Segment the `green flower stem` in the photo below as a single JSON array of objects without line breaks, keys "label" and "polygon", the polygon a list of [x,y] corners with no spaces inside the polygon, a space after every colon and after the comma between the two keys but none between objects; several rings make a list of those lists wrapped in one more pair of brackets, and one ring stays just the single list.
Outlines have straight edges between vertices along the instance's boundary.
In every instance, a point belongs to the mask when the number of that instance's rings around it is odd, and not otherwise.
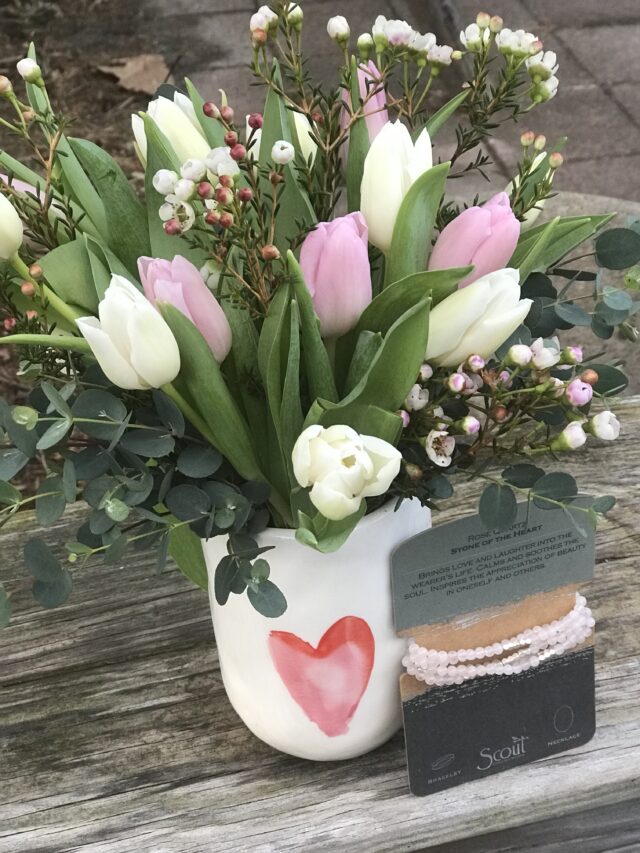
[{"label": "green flower stem", "polygon": [[50,306],[66,319],[75,325],[75,320],[84,314],[68,305],[59,297],[45,284],[36,281],[29,273],[29,269],[17,253],[9,261],[18,274],[28,281],[34,284],[43,297],[46,299]]},{"label": "green flower stem", "polygon": [[84,338],[66,335],[15,334],[0,338],[0,344],[9,344],[29,346],[46,346],[57,347],[62,349],[75,351],[87,354],[91,354],[91,349],[88,343]]},{"label": "green flower stem", "polygon": [[[183,414],[191,423],[207,440],[214,447],[216,447],[216,443],[209,430],[207,423],[203,418],[177,390],[170,382],[160,387],[162,391],[176,404]],[[287,501],[272,488],[269,500],[277,514],[282,519],[284,524],[288,526],[293,526],[292,515]]]}]

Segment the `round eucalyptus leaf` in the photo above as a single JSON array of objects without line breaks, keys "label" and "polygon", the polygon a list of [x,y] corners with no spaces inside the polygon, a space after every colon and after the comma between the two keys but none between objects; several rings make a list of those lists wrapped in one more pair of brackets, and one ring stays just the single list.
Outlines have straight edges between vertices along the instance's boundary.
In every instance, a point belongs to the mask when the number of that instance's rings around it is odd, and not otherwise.
[{"label": "round eucalyptus leaf", "polygon": [[606,287],[603,292],[603,300],[609,308],[620,311],[629,311],[633,306],[633,301],[631,296],[625,291],[616,288]]},{"label": "round eucalyptus leaf", "polygon": [[17,448],[0,449],[0,479],[7,481],[13,478],[28,462],[30,457]]},{"label": "round eucalyptus leaf", "polygon": [[261,582],[268,579],[270,574],[270,567],[267,561],[261,558],[257,558],[253,563],[251,567],[251,579],[255,581]]},{"label": "round eucalyptus leaf", "polygon": [[555,305],[555,312],[558,317],[573,326],[590,326],[591,322],[591,315],[580,306],[572,302],[562,302]]},{"label": "round eucalyptus leaf", "polygon": [[18,504],[21,500],[22,496],[19,490],[10,483],[5,481],[0,480],[0,504],[7,505]]},{"label": "round eucalyptus leaf", "polygon": [[596,259],[599,266],[609,269],[627,269],[640,261],[640,234],[629,228],[612,228],[599,235],[595,241]]},{"label": "round eucalyptus leaf", "polygon": [[86,434],[99,439],[111,440],[118,429],[127,416],[127,408],[121,400],[108,392],[97,389],[90,389],[82,392],[72,406],[73,417],[84,421],[77,426]]},{"label": "round eucalyptus leaf", "polygon": [[172,434],[178,437],[183,437],[185,430],[185,420],[183,414],[174,402],[163,392],[159,390],[153,390],[153,397],[154,403],[158,415],[163,424],[170,430]]},{"label": "round eucalyptus leaf", "polygon": [[0,629],[8,626],[10,621],[12,608],[10,600],[3,585],[0,582]]},{"label": "round eucalyptus leaf", "polygon": [[138,455],[150,458],[161,458],[170,454],[173,450],[175,446],[175,439],[168,434],[151,430],[141,429],[128,430],[120,441],[120,446]]},{"label": "round eucalyptus leaf", "polygon": [[235,515],[234,510],[223,507],[215,511],[215,525],[221,530],[226,530],[233,526],[235,519]]},{"label": "round eucalyptus leaf", "polygon": [[49,449],[59,443],[68,433],[72,426],[72,422],[64,419],[53,422],[40,437],[37,441],[36,448],[39,450]]},{"label": "round eucalyptus leaf", "polygon": [[502,472],[502,476],[505,481],[511,485],[520,488],[530,488],[545,474],[544,470],[530,463],[519,463],[508,467]]},{"label": "round eucalyptus leaf", "polygon": [[611,510],[616,504],[617,500],[614,496],[608,495],[596,497],[593,502],[592,507],[595,512],[604,514]]},{"label": "round eucalyptus leaf", "polygon": [[37,579],[34,582],[32,589],[33,594],[37,601],[45,608],[54,608],[64,603],[68,598],[72,590],[72,577],[68,570],[64,569],[60,569],[58,576],[50,582]]},{"label": "round eucalyptus leaf", "polygon": [[571,501],[578,493],[578,487],[574,478],[566,472],[552,472],[543,476],[536,482],[534,492],[534,504],[540,508],[548,510],[556,508],[556,505],[545,498],[562,503]]},{"label": "round eucalyptus leaf", "polygon": [[190,445],[181,452],[176,463],[177,469],[183,474],[188,477],[198,479],[203,479],[208,477],[215,473],[220,467],[222,463],[222,456],[218,451],[211,447],[194,445]]},{"label": "round eucalyptus leaf", "polygon": [[48,545],[40,539],[34,538],[28,541],[24,547],[24,559],[26,567],[31,574],[37,579],[45,583],[54,583],[58,577],[62,570],[58,561]]},{"label": "round eucalyptus leaf", "polygon": [[255,609],[262,615],[268,618],[276,618],[282,615],[286,611],[287,605],[285,597],[278,587],[268,579],[255,585],[248,586],[247,593],[250,602]]},{"label": "round eucalyptus leaf", "polygon": [[593,387],[595,393],[610,396],[614,396],[621,393],[627,388],[629,381],[626,375],[619,369],[610,365],[594,363],[585,365],[585,369],[592,369],[597,372],[599,378]]},{"label": "round eucalyptus leaf", "polygon": [[175,517],[182,521],[189,521],[198,519],[200,517],[208,515],[211,508],[211,501],[208,495],[203,491],[197,487],[189,484],[182,484],[172,488],[168,493],[165,500],[168,508]]},{"label": "round eucalyptus leaf", "polygon": [[90,530],[94,535],[101,536],[113,528],[116,522],[108,516],[104,509],[94,509],[89,518],[89,526]]},{"label": "round eucalyptus leaf", "polygon": [[591,328],[594,334],[601,339],[607,340],[611,338],[614,332],[614,327],[607,322],[601,315],[595,313],[592,317]]},{"label": "round eucalyptus leaf", "polygon": [[555,301],[557,298],[557,292],[550,278],[542,273],[531,273],[523,284],[521,290],[521,294],[522,298],[547,297]]},{"label": "round eucalyptus leaf", "polygon": [[454,489],[448,477],[440,473],[436,473],[428,479],[425,484],[425,487],[433,498],[443,500],[449,498],[453,494]]},{"label": "round eucalyptus leaf", "polygon": [[77,453],[73,454],[73,460],[78,480],[85,481],[96,479],[107,473],[113,460],[103,447],[88,447]]},{"label": "round eucalyptus leaf", "polygon": [[66,506],[66,500],[63,491],[62,478],[56,475],[42,482],[38,488],[36,494],[36,515],[38,523],[43,526],[50,526],[60,519],[64,513]]},{"label": "round eucalyptus leaf", "polygon": [[629,315],[628,309],[616,309],[611,307],[603,301],[596,304],[594,315],[598,317],[604,322],[612,326],[616,326],[625,321]]},{"label": "round eucalyptus leaf", "polygon": [[217,603],[223,606],[227,601],[232,591],[242,592],[246,584],[240,589],[242,574],[240,561],[230,555],[226,555],[221,560],[216,568],[214,579],[214,591]]},{"label": "round eucalyptus leaf", "polygon": [[505,530],[512,526],[516,519],[518,510],[515,494],[509,486],[498,484],[490,484],[485,489],[480,497],[479,508],[479,514],[482,521],[489,530]]}]

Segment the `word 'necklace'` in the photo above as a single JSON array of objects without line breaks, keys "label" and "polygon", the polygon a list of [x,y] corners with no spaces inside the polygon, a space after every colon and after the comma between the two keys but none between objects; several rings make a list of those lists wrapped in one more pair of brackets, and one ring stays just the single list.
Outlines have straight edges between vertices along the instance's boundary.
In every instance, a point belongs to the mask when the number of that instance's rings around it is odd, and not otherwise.
[{"label": "word 'necklace'", "polygon": [[543,661],[551,657],[560,655],[584,642],[592,633],[595,621],[583,595],[578,594],[573,609],[562,618],[543,625],[527,629],[513,637],[488,646],[454,651],[440,651],[419,646],[412,638],[409,642],[408,651],[402,662],[408,673],[426,684],[441,686],[461,683],[474,678],[491,675],[508,675],[522,672],[537,666]]}]

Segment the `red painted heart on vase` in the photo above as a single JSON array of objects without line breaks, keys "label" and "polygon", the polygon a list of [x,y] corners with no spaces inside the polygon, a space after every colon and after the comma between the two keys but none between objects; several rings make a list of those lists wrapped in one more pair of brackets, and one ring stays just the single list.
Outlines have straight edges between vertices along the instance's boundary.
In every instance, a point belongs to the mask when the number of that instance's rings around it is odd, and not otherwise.
[{"label": "red painted heart on vase", "polygon": [[291,696],[309,718],[329,737],[345,734],[368,684],[374,662],[375,642],[372,632],[367,622],[360,617],[347,616],[335,622],[324,634],[316,648],[293,633],[272,630],[269,637],[269,650],[276,669]]}]

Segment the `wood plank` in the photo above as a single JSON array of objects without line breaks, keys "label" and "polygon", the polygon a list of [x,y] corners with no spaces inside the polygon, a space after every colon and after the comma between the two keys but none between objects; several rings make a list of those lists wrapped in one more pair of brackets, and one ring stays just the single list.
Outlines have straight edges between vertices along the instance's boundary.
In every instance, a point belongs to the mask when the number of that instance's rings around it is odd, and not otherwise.
[{"label": "wood plank", "polygon": [[[64,607],[46,612],[31,602],[29,590],[17,594],[15,624],[0,634],[0,849],[5,853],[40,851],[220,853],[230,851],[416,850],[591,810],[606,810],[637,799],[640,764],[640,591],[638,522],[640,397],[616,405],[623,419],[623,433],[617,444],[568,455],[562,465],[595,492],[616,494],[621,500],[598,533],[596,578],[586,593],[598,619],[597,654],[598,732],[592,742],[574,751],[421,800],[408,795],[401,734],[372,754],[350,762],[315,764],[280,755],[250,735],[226,701],[213,642],[207,598],[174,571],[155,575],[153,552],[141,552],[120,565],[87,567],[76,574],[74,595]],[[1,581],[22,577],[21,555],[25,526],[35,522],[27,516],[2,535]],[[435,520],[439,524],[472,511],[479,485],[467,484],[455,503]],[[40,534],[58,545],[71,536],[81,517],[77,515]],[[628,820],[621,825],[618,850],[628,843],[632,829]]]}]

